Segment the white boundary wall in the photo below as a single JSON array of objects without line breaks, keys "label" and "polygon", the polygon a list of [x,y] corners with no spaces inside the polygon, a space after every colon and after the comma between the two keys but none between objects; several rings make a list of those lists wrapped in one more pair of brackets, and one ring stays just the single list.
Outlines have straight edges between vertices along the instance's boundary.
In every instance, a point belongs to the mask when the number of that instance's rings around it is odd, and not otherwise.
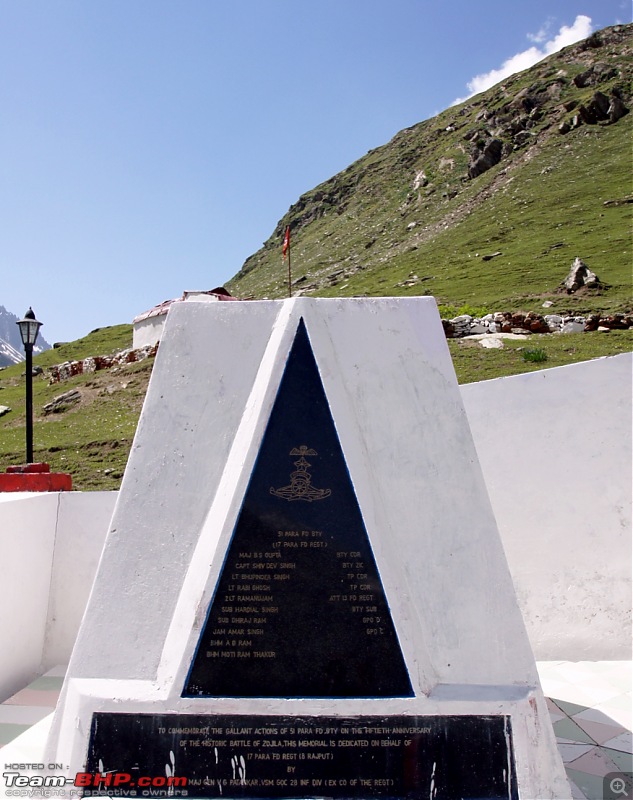
[{"label": "white boundary wall", "polygon": [[53,552],[55,523],[59,502],[58,493],[21,496],[10,502],[0,504],[0,597],[0,699],[4,699],[41,673]]},{"label": "white boundary wall", "polygon": [[631,651],[631,619],[632,353],[562,367],[462,386],[463,400],[531,643],[537,660],[629,660]]},{"label": "white boundary wall", "polygon": [[[536,660],[614,660],[630,658],[631,546],[631,354],[461,386],[461,392]],[[0,495],[0,702],[53,665],[67,662],[79,627],[118,492],[72,493]]]},{"label": "white boundary wall", "polygon": [[118,492],[73,493],[0,493],[0,662],[0,702],[21,689],[30,681],[55,665],[68,662],[88,597]]}]

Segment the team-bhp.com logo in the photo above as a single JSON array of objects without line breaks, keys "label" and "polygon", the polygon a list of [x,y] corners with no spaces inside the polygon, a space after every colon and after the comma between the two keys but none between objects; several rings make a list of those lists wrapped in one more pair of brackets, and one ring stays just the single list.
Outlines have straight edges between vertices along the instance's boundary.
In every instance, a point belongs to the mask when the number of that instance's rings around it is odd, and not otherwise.
[{"label": "team-bhp.com logo", "polygon": [[7,797],[84,797],[95,796],[118,797],[187,797],[187,777],[165,776],[132,775],[124,772],[113,772],[97,773],[79,772],[73,777],[58,775],[27,774],[9,769],[3,773]]}]

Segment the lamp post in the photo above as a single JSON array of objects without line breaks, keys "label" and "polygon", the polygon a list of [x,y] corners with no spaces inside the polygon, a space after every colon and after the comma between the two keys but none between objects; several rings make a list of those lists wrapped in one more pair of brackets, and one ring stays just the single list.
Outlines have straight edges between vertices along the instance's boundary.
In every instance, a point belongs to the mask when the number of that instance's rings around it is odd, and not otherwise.
[{"label": "lamp post", "polygon": [[32,387],[32,358],[33,348],[38,336],[39,329],[43,324],[36,320],[33,310],[30,306],[23,319],[15,323],[19,326],[21,338],[25,349],[26,365],[26,459],[27,463],[33,463],[33,410]]}]

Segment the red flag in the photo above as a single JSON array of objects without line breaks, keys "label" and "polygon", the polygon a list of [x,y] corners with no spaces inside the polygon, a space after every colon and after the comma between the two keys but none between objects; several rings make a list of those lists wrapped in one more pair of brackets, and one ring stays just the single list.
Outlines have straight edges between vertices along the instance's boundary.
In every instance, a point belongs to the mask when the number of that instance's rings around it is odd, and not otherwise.
[{"label": "red flag", "polygon": [[290,226],[287,226],[284,238],[282,251],[284,260],[286,258],[288,250],[290,246]]}]

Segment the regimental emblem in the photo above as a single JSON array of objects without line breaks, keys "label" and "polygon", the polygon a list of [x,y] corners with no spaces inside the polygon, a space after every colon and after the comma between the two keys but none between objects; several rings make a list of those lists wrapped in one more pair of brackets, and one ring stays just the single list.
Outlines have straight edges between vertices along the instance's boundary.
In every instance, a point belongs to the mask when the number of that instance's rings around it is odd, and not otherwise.
[{"label": "regimental emblem", "polygon": [[291,449],[289,456],[299,456],[298,460],[294,461],[296,470],[290,473],[290,485],[277,489],[270,487],[270,494],[289,501],[299,500],[310,502],[325,499],[331,495],[331,489],[318,489],[311,485],[311,475],[308,471],[308,467],[312,466],[305,457],[318,455],[314,449],[301,445],[300,447]]}]

